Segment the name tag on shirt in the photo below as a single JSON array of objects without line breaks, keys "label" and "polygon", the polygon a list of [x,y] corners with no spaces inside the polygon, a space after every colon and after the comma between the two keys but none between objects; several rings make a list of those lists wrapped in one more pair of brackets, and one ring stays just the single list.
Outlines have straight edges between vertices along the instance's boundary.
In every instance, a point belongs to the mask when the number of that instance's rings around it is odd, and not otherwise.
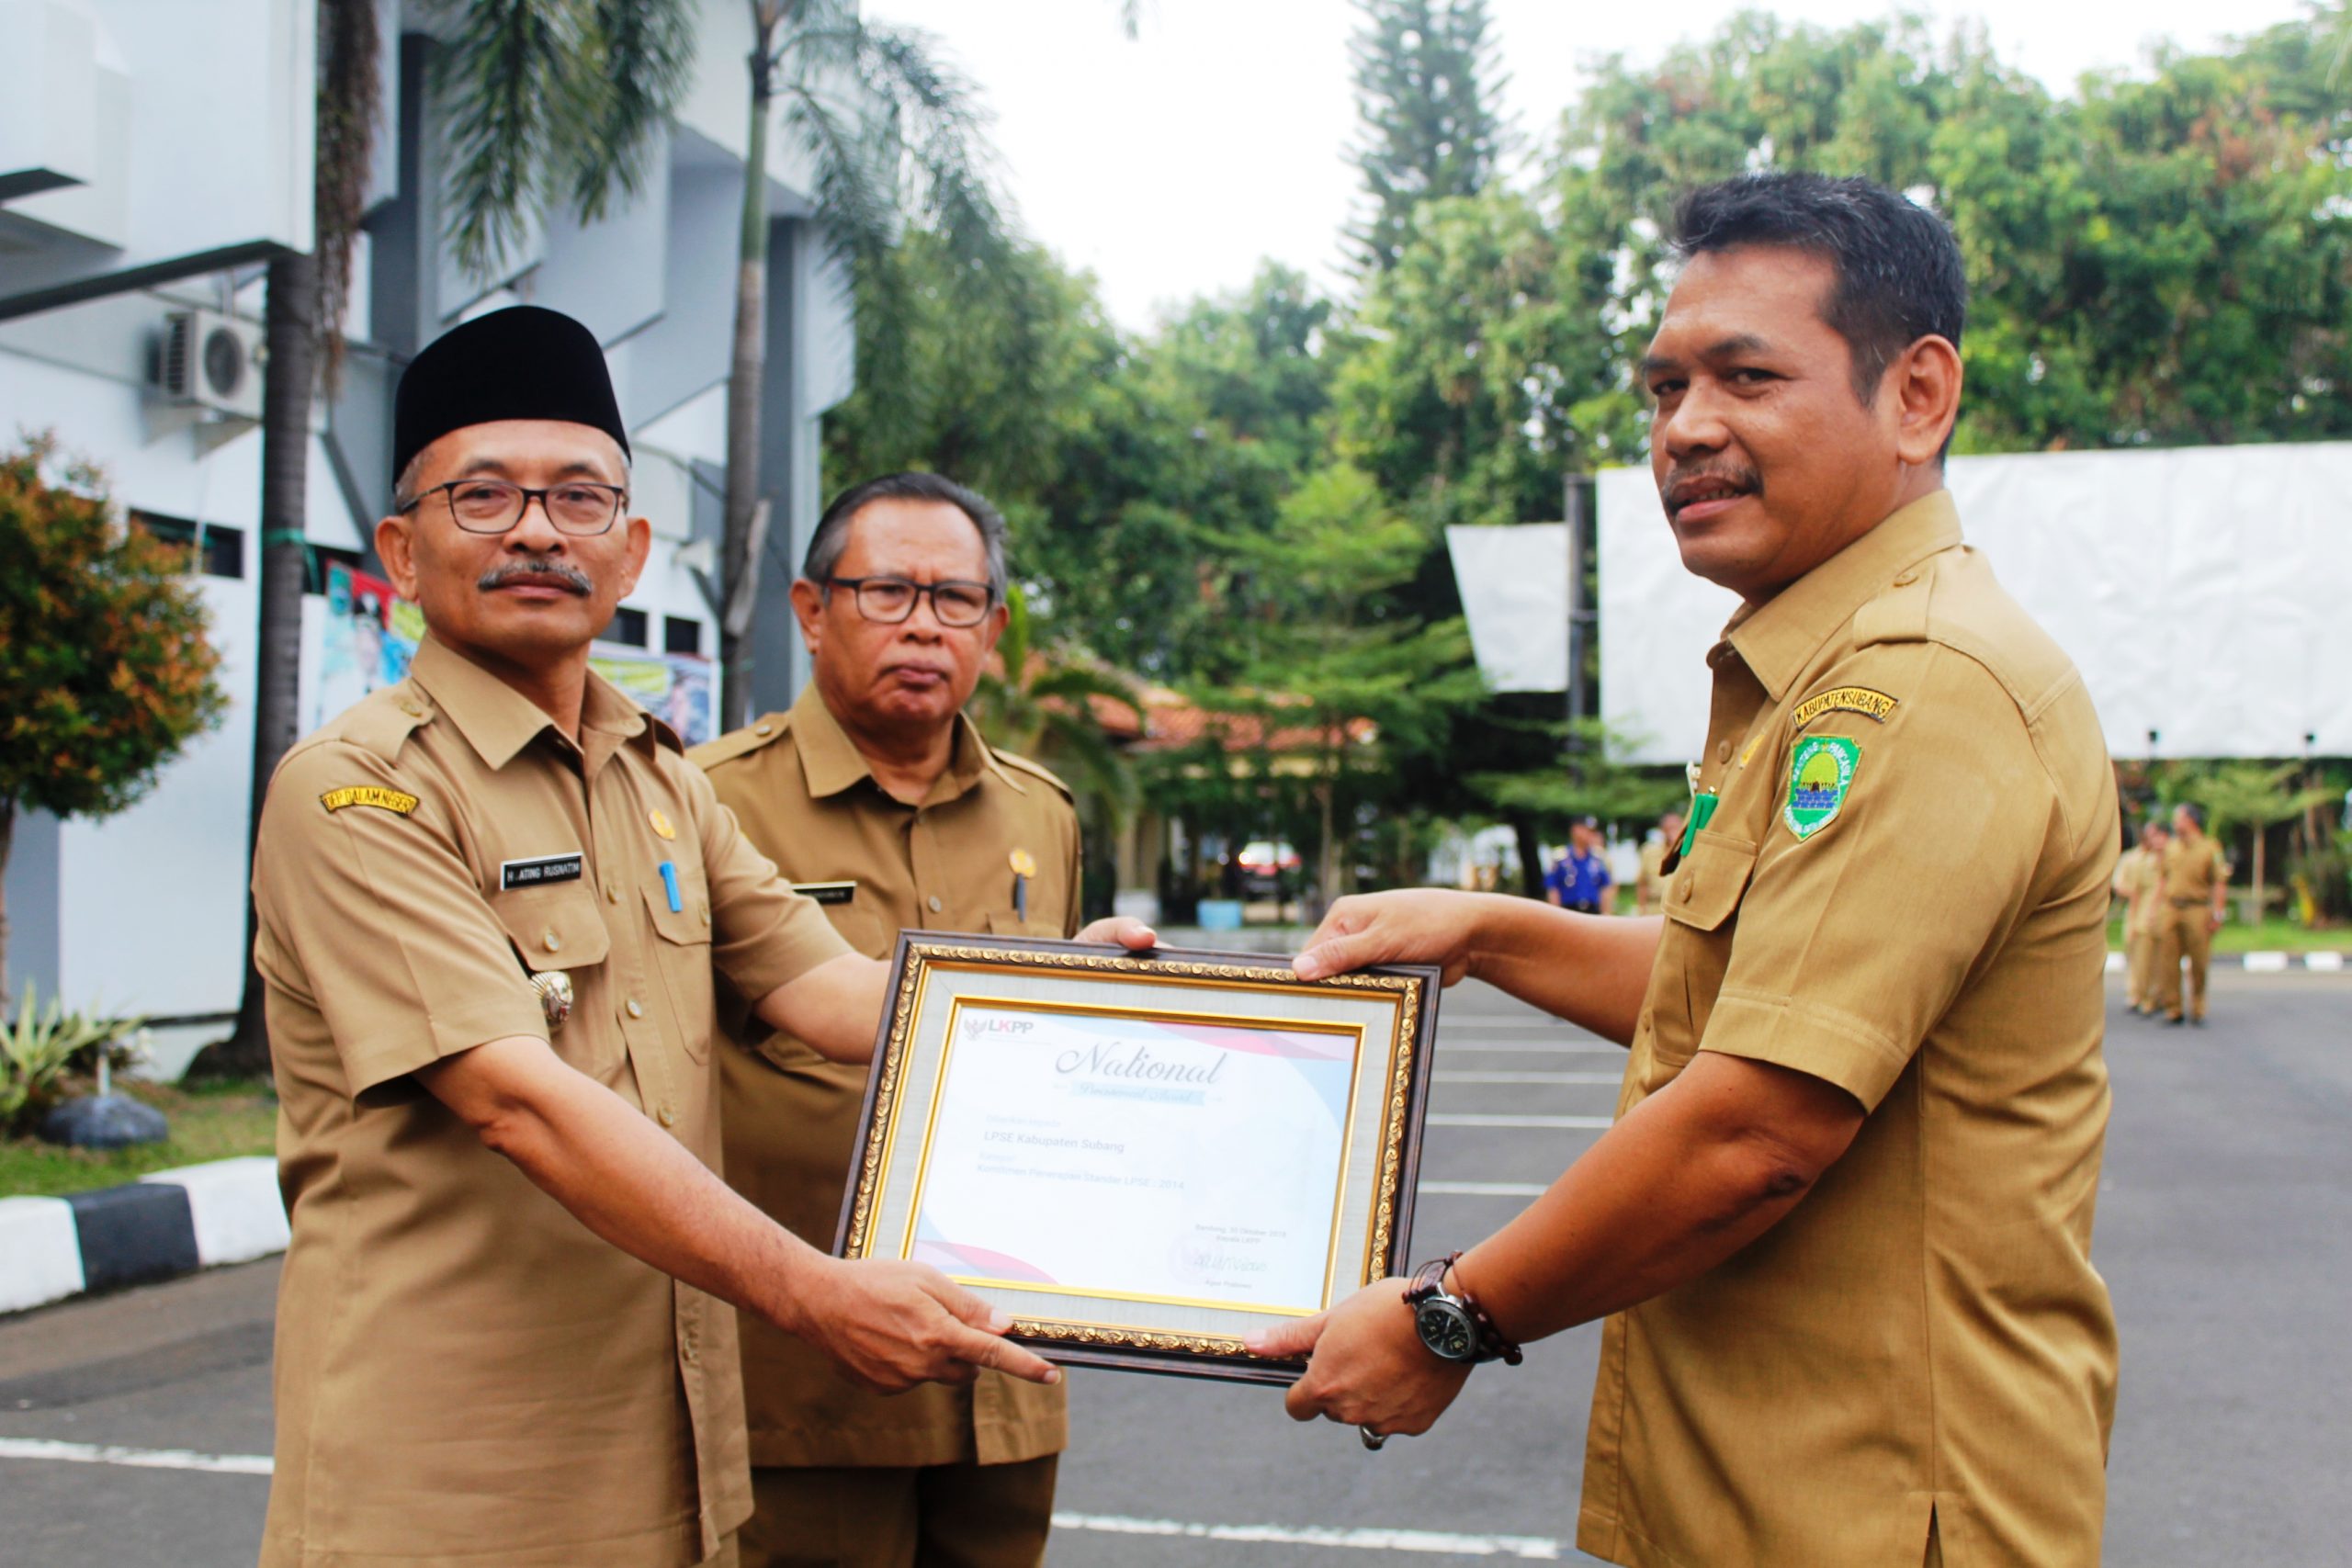
[{"label": "name tag on shirt", "polygon": [[858,885],[854,879],[824,882],[805,882],[793,884],[794,891],[820,905],[833,905],[847,904],[853,901]]},{"label": "name tag on shirt", "polygon": [[582,876],[582,854],[576,852],[572,853],[505,861],[501,863],[501,887],[504,890],[576,881]]}]

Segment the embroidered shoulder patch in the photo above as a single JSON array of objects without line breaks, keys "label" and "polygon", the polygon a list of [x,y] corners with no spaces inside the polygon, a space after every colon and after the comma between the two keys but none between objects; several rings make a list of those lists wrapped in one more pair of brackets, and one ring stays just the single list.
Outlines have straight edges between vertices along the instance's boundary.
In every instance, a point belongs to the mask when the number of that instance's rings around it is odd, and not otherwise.
[{"label": "embroidered shoulder patch", "polygon": [[1859,763],[1861,750],[1856,741],[1841,736],[1809,737],[1799,742],[1792,754],[1789,789],[1781,818],[1800,842],[1810,838],[1830,823],[1842,811]]},{"label": "embroidered shoulder patch", "polygon": [[1823,714],[1835,711],[1855,712],[1883,724],[1897,705],[1898,700],[1870,688],[1849,686],[1827,690],[1805,700],[1793,710],[1792,716],[1792,728],[1801,729]]},{"label": "embroidered shoulder patch", "polygon": [[380,786],[346,786],[326,792],[320,796],[322,806],[330,813],[353,806],[371,807],[403,816],[411,814],[420,803],[419,797],[407,793]]}]

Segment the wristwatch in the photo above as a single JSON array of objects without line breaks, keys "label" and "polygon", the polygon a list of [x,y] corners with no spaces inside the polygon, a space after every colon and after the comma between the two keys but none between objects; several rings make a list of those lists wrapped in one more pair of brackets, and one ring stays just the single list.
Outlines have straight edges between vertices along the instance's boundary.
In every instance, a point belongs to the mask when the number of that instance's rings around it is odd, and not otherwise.
[{"label": "wristwatch", "polygon": [[1515,1367],[1524,1359],[1520,1347],[1504,1337],[1491,1317],[1466,1290],[1456,1295],[1443,1290],[1444,1276],[1462,1255],[1459,1251],[1420,1266],[1403,1299],[1413,1314],[1416,1332],[1430,1352],[1449,1362],[1473,1365],[1498,1359]]}]

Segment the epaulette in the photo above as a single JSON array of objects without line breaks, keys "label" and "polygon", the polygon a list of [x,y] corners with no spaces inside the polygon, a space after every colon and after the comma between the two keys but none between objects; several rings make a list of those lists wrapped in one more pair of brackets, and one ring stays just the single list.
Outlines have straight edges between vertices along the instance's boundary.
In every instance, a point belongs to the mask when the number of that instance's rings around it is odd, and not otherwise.
[{"label": "epaulette", "polygon": [[405,680],[371,694],[327,726],[322,738],[330,737],[364,750],[388,764],[394,764],[410,734],[433,719],[436,712],[428,694],[412,681]]},{"label": "epaulette", "polygon": [[1854,641],[1857,648],[1883,644],[1928,641],[1929,616],[1935,568],[1932,562],[1923,562],[1904,571],[1887,589],[1862,604],[1854,616]]},{"label": "epaulette", "polygon": [[1066,797],[1074,801],[1074,793],[1069,784],[1053,773],[1040,764],[1024,757],[1000,749],[990,748],[991,753],[1000,763],[1043,780]]},{"label": "epaulette", "polygon": [[780,740],[789,729],[790,712],[776,712],[764,715],[750,725],[686,750],[685,754],[689,761],[705,770],[748,754]]}]

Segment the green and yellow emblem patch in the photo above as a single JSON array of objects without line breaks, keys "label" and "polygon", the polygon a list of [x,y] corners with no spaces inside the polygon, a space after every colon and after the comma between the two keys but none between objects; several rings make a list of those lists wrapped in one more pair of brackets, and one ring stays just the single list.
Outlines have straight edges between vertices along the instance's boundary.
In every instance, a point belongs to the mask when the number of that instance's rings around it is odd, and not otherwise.
[{"label": "green and yellow emblem patch", "polygon": [[1860,747],[1854,739],[1838,736],[1817,736],[1803,739],[1792,752],[1789,790],[1781,818],[1801,842],[1827,826],[1842,810],[1859,764]]}]

